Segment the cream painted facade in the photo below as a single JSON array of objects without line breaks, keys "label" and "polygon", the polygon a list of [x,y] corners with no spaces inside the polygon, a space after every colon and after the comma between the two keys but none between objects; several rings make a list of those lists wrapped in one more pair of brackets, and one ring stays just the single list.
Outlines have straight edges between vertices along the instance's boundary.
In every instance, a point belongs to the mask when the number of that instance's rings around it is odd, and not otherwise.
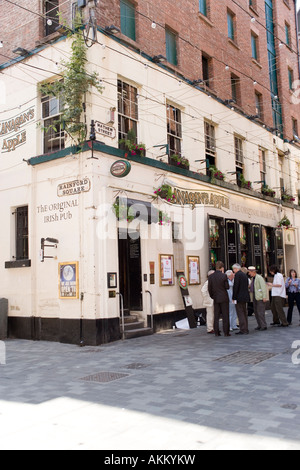
[{"label": "cream painted facade", "polygon": [[[112,211],[112,205],[118,196],[151,203],[160,210],[167,212],[183,236],[175,244],[172,238],[172,226],[133,222],[128,228],[141,234],[140,251],[134,255],[139,257],[142,290],[141,305],[137,315],[147,324],[150,315],[149,290],[153,295],[155,330],[173,325],[175,318],[182,318],[184,307],[175,272],[182,270],[187,274],[187,256],[199,257],[201,284],[205,282],[210,260],[210,245],[209,218],[218,220],[224,230],[224,243],[228,245],[226,221],[241,223],[249,228],[249,238],[253,225],[275,229],[284,214],[291,220],[293,228],[288,232],[284,231],[284,269],[299,268],[299,243],[300,211],[296,206],[283,204],[277,199],[263,197],[260,192],[261,168],[259,149],[266,150],[266,183],[276,190],[278,199],[283,178],[287,191],[298,197],[300,149],[282,140],[261,126],[227,107],[214,98],[110,38],[99,33],[98,42],[88,51],[90,72],[96,70],[103,79],[104,90],[101,96],[94,89],[87,97],[86,122],[97,121],[107,125],[112,108],[118,109],[117,83],[119,79],[138,89],[138,141],[146,144],[147,158],[128,156],[133,169],[123,180],[111,175],[111,165],[124,157],[124,152],[118,149],[118,111],[115,112],[115,122],[108,125],[115,129],[110,136],[97,134],[93,155],[88,143],[80,154],[72,152],[71,142],[66,141],[66,150],[45,156],[43,152],[43,132],[41,128],[41,97],[38,91],[38,83],[59,77],[58,63],[70,53],[68,40],[62,40],[34,52],[32,56],[18,63],[8,65],[1,69],[1,78],[5,96],[0,105],[0,210],[2,223],[0,260],[1,296],[9,299],[9,335],[31,339],[46,339],[78,343],[81,336],[87,344],[99,344],[119,339],[119,297],[109,297],[120,290],[120,244],[118,240],[118,222]],[[168,156],[162,156],[167,139],[166,110],[169,104],[180,110],[182,119],[182,153],[190,162],[190,171],[180,170],[168,165]],[[215,127],[217,167],[226,175],[226,183],[211,184],[205,175],[205,146],[204,121],[212,123]],[[153,201],[154,191],[165,182],[176,189],[190,193],[199,192],[208,194],[209,202],[195,206],[187,199],[184,207],[161,200]],[[29,261],[16,261],[16,209],[28,205]],[[60,283],[59,263],[78,263],[78,286],[75,299],[59,298]],[[235,136],[243,140],[244,176],[253,182],[256,192],[239,189],[235,184]],[[162,286],[160,282],[161,271],[160,255],[174,255],[174,286]],[[40,262],[41,238],[58,239],[57,247],[45,247],[45,255],[56,257]],[[194,308],[202,309],[201,285],[189,286]],[[82,187],[80,194],[63,194],[63,188],[76,181],[75,188]],[[117,273],[117,287],[108,287],[108,273]],[[218,207],[216,195],[229,202],[222,207]],[[149,283],[154,262],[154,284]],[[260,239],[262,261],[264,248]],[[256,250],[252,247],[252,258]]]}]

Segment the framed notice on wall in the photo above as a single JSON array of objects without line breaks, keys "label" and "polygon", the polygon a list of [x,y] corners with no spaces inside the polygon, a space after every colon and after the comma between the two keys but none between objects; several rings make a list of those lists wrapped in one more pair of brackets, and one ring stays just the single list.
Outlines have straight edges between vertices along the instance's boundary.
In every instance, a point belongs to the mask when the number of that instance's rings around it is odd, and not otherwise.
[{"label": "framed notice on wall", "polygon": [[187,258],[188,272],[188,281],[189,285],[200,285],[200,258],[197,256],[188,256]]},{"label": "framed notice on wall", "polygon": [[79,299],[79,262],[70,262],[68,263],[59,263],[59,299]]},{"label": "framed notice on wall", "polygon": [[174,281],[174,256],[172,255],[160,255],[160,285],[163,286],[174,286],[175,282]]}]

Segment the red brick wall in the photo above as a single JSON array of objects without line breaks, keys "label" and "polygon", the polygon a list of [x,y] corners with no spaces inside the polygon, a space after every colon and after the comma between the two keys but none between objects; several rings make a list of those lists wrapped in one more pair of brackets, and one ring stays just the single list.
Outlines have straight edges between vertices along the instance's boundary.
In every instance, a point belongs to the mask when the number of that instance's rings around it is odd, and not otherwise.
[{"label": "red brick wall", "polygon": [[[266,37],[265,0],[256,0],[256,10],[249,9],[249,0],[209,0],[209,19],[204,18],[199,12],[199,0],[136,0],[137,18],[137,42],[128,42],[151,56],[161,54],[165,55],[165,25],[178,34],[178,67],[172,69],[190,80],[202,79],[202,53],[212,58],[213,81],[211,85],[212,91],[223,100],[231,99],[231,73],[240,78],[240,106],[247,115],[255,115],[255,90],[262,94],[265,124],[273,128],[270,92],[270,87]],[[283,109],[285,136],[292,140],[292,117],[298,120],[300,129],[300,105],[291,105],[291,93],[289,89],[288,68],[294,69],[294,80],[300,79],[297,61],[297,43],[295,21],[294,0],[274,0],[276,31],[276,36],[285,43],[285,22],[291,26],[292,49],[285,46],[279,48],[279,40],[277,40],[279,93]],[[14,57],[11,50],[19,46],[32,50],[43,37],[43,18],[0,0],[0,40],[5,41],[5,47],[1,51],[0,62],[6,62],[8,57]],[[100,0],[98,4],[98,23],[103,29],[112,24],[120,27],[120,0]],[[227,28],[227,8],[236,15],[236,45],[228,39]],[[19,4],[42,15],[42,0],[18,0]],[[259,62],[252,61],[251,46],[251,29],[259,38]],[[72,1],[61,0],[63,16],[70,18]],[[152,20],[157,23],[156,29],[151,28]],[[252,16],[257,20],[253,23],[250,21]],[[225,65],[229,65],[229,70],[225,70]]]}]

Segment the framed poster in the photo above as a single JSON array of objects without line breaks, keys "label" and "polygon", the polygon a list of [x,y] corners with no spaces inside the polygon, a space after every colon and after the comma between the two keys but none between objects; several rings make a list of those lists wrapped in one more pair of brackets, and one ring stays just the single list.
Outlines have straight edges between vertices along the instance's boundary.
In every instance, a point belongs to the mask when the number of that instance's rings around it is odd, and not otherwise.
[{"label": "framed poster", "polygon": [[200,260],[199,256],[189,256],[187,257],[188,271],[188,281],[189,285],[200,285]]},{"label": "framed poster", "polygon": [[65,263],[59,263],[59,299],[79,299],[79,262],[67,262]]},{"label": "framed poster", "polygon": [[172,255],[160,255],[160,285],[163,286],[174,286],[175,282],[174,281],[174,256]]},{"label": "framed poster", "polygon": [[117,273],[108,273],[107,275],[107,279],[108,289],[113,289],[117,288]]}]

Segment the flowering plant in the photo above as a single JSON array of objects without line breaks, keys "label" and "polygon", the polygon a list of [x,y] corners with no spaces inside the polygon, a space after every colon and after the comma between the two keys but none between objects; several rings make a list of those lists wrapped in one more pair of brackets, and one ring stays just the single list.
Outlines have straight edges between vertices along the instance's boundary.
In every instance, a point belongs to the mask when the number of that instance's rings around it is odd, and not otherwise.
[{"label": "flowering plant", "polygon": [[245,179],[243,175],[241,174],[239,177],[239,185],[242,189],[243,188],[250,190],[252,189],[252,182]]},{"label": "flowering plant", "polygon": [[126,205],[122,204],[120,200],[117,199],[113,205],[113,210],[115,214],[117,219],[120,221],[126,221],[130,224],[135,218],[135,216],[134,216],[131,208]]},{"label": "flowering plant", "polygon": [[166,201],[171,203],[174,202],[174,201],[176,197],[171,187],[172,186],[166,185],[168,184],[163,184],[162,186],[154,191],[155,197],[156,198],[160,197],[162,199],[166,200]]},{"label": "flowering plant", "polygon": [[170,163],[174,166],[185,169],[189,169],[190,168],[190,164],[189,160],[179,155],[178,155],[175,154],[170,156]]},{"label": "flowering plant", "polygon": [[215,180],[224,181],[225,179],[225,175],[219,170],[214,166],[211,166],[209,169],[210,174],[211,178],[211,181],[214,182]]},{"label": "flowering plant", "polygon": [[262,194],[267,196],[272,197],[274,198],[276,194],[276,192],[267,185],[265,185],[262,190]]},{"label": "flowering plant", "polygon": [[171,219],[167,213],[162,211],[160,211],[159,214],[159,222],[158,222],[160,226],[169,225],[170,225],[171,221]]},{"label": "flowering plant", "polygon": [[283,193],[282,196],[282,201],[285,202],[290,203],[295,202],[295,198],[291,195],[287,193]]},{"label": "flowering plant", "polygon": [[288,220],[287,216],[284,216],[280,221],[278,225],[278,227],[284,227],[289,228],[291,227],[291,223],[289,219]]}]

